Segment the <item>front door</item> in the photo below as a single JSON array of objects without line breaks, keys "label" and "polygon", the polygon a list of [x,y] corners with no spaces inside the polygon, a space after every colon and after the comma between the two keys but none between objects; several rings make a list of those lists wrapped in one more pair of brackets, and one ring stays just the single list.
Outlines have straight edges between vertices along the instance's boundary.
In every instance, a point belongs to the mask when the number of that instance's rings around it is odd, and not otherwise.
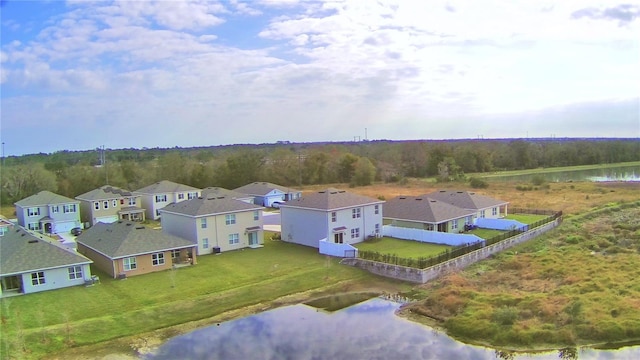
[{"label": "front door", "polygon": [[252,246],[259,245],[258,240],[257,232],[250,232],[248,233],[249,241],[249,246]]},{"label": "front door", "polygon": [[341,233],[335,233],[334,236],[334,242],[337,243],[342,243],[344,242],[343,237],[344,233],[340,232]]},{"label": "front door", "polygon": [[21,285],[21,279],[18,278],[18,276],[8,276],[1,279],[2,290],[3,292],[10,291],[20,291]]}]

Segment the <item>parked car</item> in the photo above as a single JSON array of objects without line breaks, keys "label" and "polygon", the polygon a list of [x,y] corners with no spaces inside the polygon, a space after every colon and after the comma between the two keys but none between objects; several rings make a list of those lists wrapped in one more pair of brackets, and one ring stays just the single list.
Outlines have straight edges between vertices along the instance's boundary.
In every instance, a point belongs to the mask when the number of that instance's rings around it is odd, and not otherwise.
[{"label": "parked car", "polygon": [[272,207],[278,209],[279,209],[281,204],[284,204],[281,202],[279,202],[275,201],[277,202],[273,202],[271,206]]},{"label": "parked car", "polygon": [[82,234],[82,229],[80,227],[76,227],[70,230],[71,234],[75,236],[80,236],[78,235]]}]

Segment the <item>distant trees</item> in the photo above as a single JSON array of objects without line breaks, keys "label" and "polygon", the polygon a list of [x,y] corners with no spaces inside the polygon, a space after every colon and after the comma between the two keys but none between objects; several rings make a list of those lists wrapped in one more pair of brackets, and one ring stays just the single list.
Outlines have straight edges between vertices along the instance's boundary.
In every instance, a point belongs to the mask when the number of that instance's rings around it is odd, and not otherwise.
[{"label": "distant trees", "polygon": [[45,169],[42,164],[34,164],[32,165],[20,165],[11,167],[6,169],[2,169],[2,201],[6,204],[12,204],[17,201],[41,191],[46,190],[54,192],[57,191],[56,177],[53,173]]}]

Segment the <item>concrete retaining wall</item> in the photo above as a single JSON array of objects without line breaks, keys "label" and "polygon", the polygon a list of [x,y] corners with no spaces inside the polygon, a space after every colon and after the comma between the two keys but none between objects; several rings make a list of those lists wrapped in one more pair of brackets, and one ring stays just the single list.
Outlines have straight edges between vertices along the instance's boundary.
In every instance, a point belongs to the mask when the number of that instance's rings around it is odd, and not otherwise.
[{"label": "concrete retaining wall", "polygon": [[431,280],[453,271],[459,270],[499,252],[536,237],[556,227],[561,223],[562,219],[560,218],[553,221],[497,243],[447,261],[425,269],[418,269],[401,266],[356,258],[343,259],[340,263],[357,267],[378,275],[416,283],[425,283]]}]

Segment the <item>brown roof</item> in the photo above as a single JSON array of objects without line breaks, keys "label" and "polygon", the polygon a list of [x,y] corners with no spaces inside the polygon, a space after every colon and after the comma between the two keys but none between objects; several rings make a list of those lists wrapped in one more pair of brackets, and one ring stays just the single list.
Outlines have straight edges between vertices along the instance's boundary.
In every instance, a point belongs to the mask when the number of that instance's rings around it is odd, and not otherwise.
[{"label": "brown roof", "polygon": [[77,196],[76,195],[76,199],[81,200],[89,201],[102,200],[119,199],[125,197],[129,197],[133,196],[131,192],[114,186],[106,185],[101,187]]},{"label": "brown roof", "polygon": [[284,193],[297,193],[301,191],[293,189],[267,182],[254,182],[234,189],[234,191],[241,193],[246,194],[257,196],[263,196],[269,193],[274,190],[278,190]]},{"label": "brown roof", "polygon": [[383,218],[387,218],[401,220],[416,221],[420,222],[437,224],[455,219],[463,218],[470,215],[474,214],[474,210],[468,210],[457,207],[444,202],[433,199],[423,196],[400,196],[386,202],[383,211]]},{"label": "brown roof", "polygon": [[281,207],[302,208],[324,210],[335,210],[373,204],[382,204],[384,201],[369,197],[352,193],[342,190],[331,188],[312,193],[305,194],[299,199],[290,200],[282,204]]},{"label": "brown roof", "polygon": [[163,180],[134,191],[138,193],[149,194],[175,193],[181,192],[194,191],[200,191],[196,188],[188,185],[181,184],[166,180]]},{"label": "brown roof", "polygon": [[479,210],[498,206],[508,204],[508,202],[491,198],[487,196],[478,194],[474,192],[462,191],[439,190],[422,196],[441,201],[463,209],[468,209]]}]

